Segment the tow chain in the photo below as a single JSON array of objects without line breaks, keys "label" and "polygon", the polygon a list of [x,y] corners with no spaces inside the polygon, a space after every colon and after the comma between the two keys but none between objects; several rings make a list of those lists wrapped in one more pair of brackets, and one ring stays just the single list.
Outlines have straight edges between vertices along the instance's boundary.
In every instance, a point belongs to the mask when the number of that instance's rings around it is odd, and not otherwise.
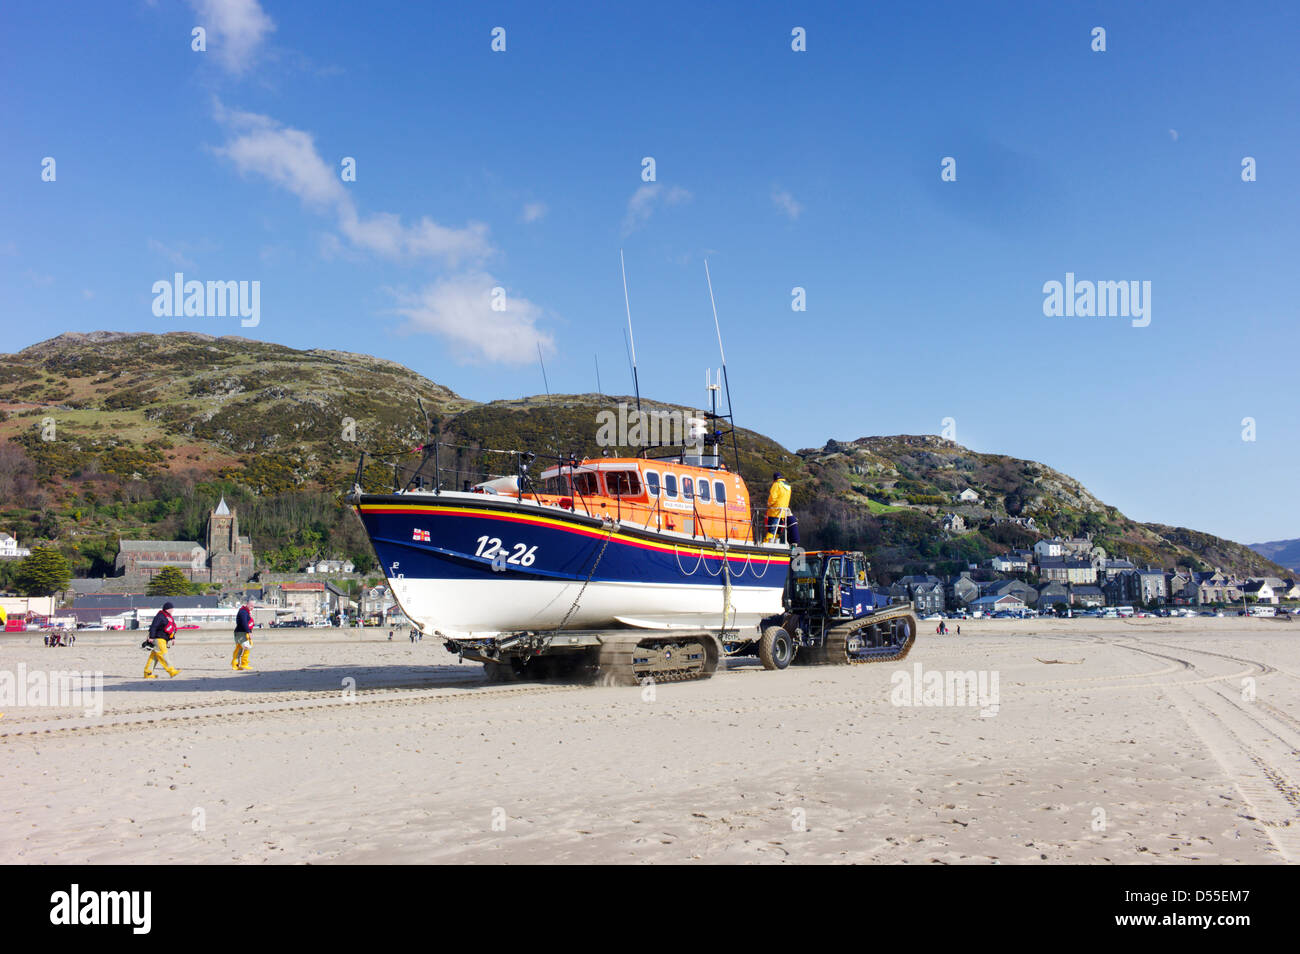
[{"label": "tow chain", "polygon": [[592,578],[603,557],[605,551],[617,526],[614,521],[606,516],[605,523],[608,533],[594,562],[583,584],[566,614],[553,632],[557,633],[561,632],[573,614],[578,609],[581,598]]}]

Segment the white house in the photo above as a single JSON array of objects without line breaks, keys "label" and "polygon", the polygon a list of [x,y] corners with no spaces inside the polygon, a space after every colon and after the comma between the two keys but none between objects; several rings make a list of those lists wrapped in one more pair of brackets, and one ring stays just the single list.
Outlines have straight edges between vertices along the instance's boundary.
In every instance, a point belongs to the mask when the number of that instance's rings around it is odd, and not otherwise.
[{"label": "white house", "polygon": [[18,558],[30,556],[31,551],[27,548],[20,547],[17,540],[12,536],[4,532],[0,532],[0,559],[7,558]]},{"label": "white house", "polygon": [[1270,582],[1266,579],[1253,579],[1242,588],[1242,593],[1248,597],[1254,597],[1259,604],[1278,604],[1278,599]]},{"label": "white house", "polygon": [[1003,573],[1024,573],[1028,571],[1028,563],[1024,556],[1013,552],[1008,555],[991,557],[990,565],[993,570]]},{"label": "white house", "polygon": [[1035,543],[1033,548],[1034,552],[1039,559],[1046,558],[1059,558],[1063,556],[1064,550],[1061,538],[1057,537],[1050,540],[1040,540]]},{"label": "white house", "polygon": [[351,561],[334,559],[330,560],[323,559],[307,565],[304,571],[309,574],[335,574],[339,573],[350,574],[354,572],[355,567]]},{"label": "white house", "polygon": [[988,614],[1004,611],[1015,613],[1023,613],[1027,608],[1026,604],[1014,595],[1006,594],[1000,596],[996,595],[983,596],[969,603],[967,608]]},{"label": "white house", "polygon": [[979,502],[980,498],[978,494],[973,489],[967,488],[955,496],[958,502],[975,504]]}]

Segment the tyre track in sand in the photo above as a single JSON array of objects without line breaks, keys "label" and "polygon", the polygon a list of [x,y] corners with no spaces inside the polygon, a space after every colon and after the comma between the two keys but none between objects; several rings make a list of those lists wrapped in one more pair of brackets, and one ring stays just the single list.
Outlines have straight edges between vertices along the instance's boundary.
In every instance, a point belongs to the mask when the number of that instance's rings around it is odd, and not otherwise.
[{"label": "tyre track in sand", "polygon": [[1160,689],[1211,753],[1283,858],[1290,864],[1300,860],[1300,774],[1297,770],[1297,758],[1300,754],[1300,721],[1260,698],[1258,686],[1242,684],[1236,692],[1224,684],[1229,680],[1271,675],[1289,675],[1268,664],[1237,655],[1191,647],[1156,643],[1149,644],[1187,656],[1171,656],[1113,640],[1115,647],[1181,661],[1194,670],[1200,668],[1190,657],[1203,656],[1249,666],[1248,670],[1200,680],[1167,682]]}]

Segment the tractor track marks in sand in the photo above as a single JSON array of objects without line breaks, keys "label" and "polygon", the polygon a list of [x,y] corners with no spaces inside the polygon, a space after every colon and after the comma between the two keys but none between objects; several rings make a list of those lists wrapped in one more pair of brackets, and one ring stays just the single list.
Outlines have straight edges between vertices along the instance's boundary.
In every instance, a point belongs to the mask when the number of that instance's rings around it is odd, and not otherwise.
[{"label": "tractor track marks in sand", "polygon": [[[1188,646],[1150,643],[1154,646],[1195,657],[1199,655],[1250,667],[1244,670],[1211,678],[1188,681],[1173,680],[1159,687],[1231,780],[1250,811],[1286,862],[1300,862],[1300,773],[1296,772],[1300,750],[1300,721],[1258,697],[1258,691],[1248,702],[1245,691],[1234,692],[1223,683],[1255,676],[1288,675],[1263,662],[1239,656]],[[1164,655],[1141,647],[1113,641],[1114,646],[1154,656]],[[1166,656],[1184,663],[1193,670],[1200,668],[1189,658]]]},{"label": "tractor track marks in sand", "polygon": [[106,714],[101,718],[70,715],[28,720],[13,725],[25,728],[0,733],[0,743],[18,739],[49,738],[64,735],[127,730],[150,724],[166,722],[203,722],[234,717],[298,712],[306,710],[380,706],[417,705],[578,691],[587,687],[570,684],[533,684],[504,687],[490,687],[468,683],[468,692],[448,693],[446,686],[431,688],[380,688],[355,691],[353,698],[345,698],[340,690],[292,694],[299,698],[285,699],[283,694],[268,695],[240,701],[219,701],[121,710]]}]

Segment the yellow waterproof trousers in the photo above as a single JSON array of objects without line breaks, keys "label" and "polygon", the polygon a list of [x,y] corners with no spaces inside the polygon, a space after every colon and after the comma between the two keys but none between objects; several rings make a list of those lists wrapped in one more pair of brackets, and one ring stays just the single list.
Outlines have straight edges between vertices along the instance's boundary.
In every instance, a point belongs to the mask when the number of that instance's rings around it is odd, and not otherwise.
[{"label": "yellow waterproof trousers", "polygon": [[174,677],[180,670],[171,666],[166,657],[169,641],[164,639],[155,641],[155,648],[149,655],[144,672],[145,678],[154,678],[153,668],[156,663],[162,666],[169,675]]}]

